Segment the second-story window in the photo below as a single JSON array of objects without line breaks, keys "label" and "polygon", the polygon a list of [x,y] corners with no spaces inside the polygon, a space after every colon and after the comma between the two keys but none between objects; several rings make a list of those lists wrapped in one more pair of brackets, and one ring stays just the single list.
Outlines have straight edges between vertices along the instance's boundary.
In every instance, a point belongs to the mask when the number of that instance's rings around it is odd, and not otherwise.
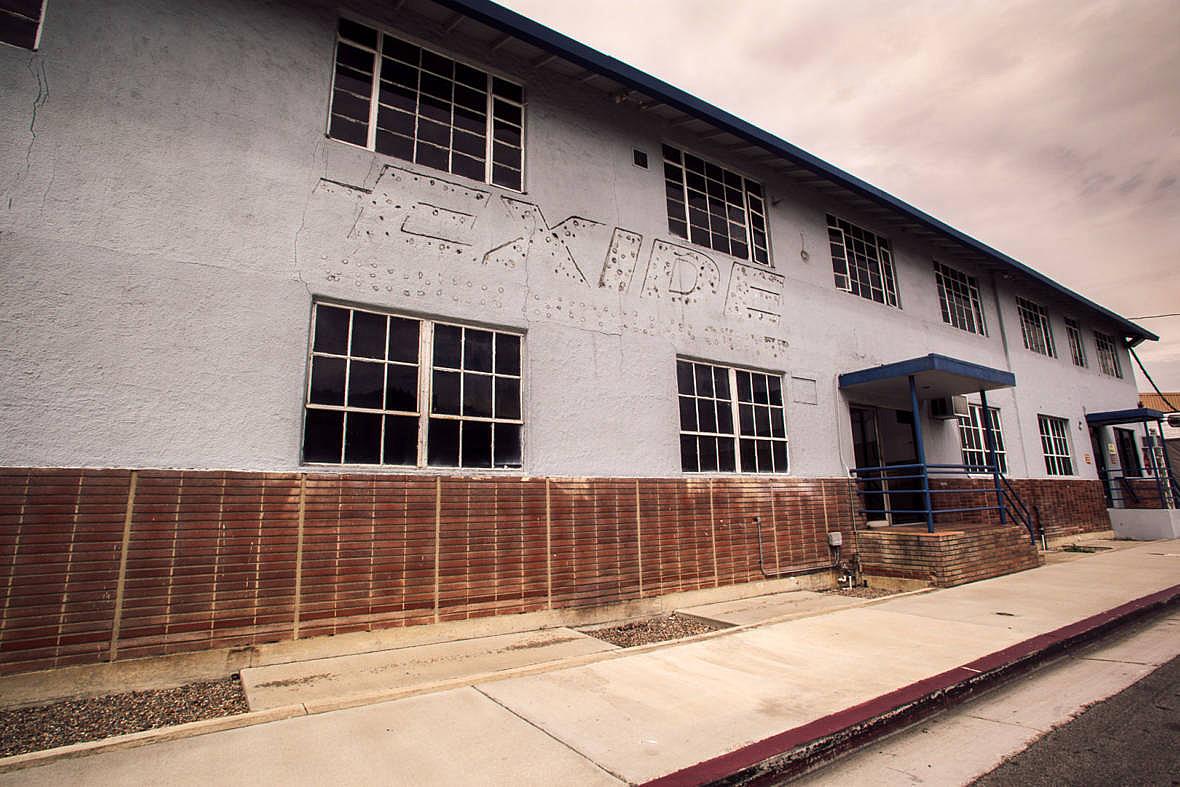
[{"label": "second-story window", "polygon": [[688,153],[664,144],[663,149],[669,229],[674,235],[732,256],[769,265],[769,252],[765,202],[761,186],[756,182]]},{"label": "second-story window", "polygon": [[339,20],[333,88],[328,133],[330,137],[421,165],[520,191],[523,183],[524,91],[519,85],[343,17]]},{"label": "second-story window", "polygon": [[977,279],[948,266],[935,262],[934,267],[940,301],[941,312],[944,322],[966,331],[983,335],[987,334]]},{"label": "second-story window", "polygon": [[893,306],[899,306],[891,249],[888,240],[871,232],[829,214],[827,220],[835,283],[838,288],[867,299]]},{"label": "second-story window", "polygon": [[1095,337],[1099,367],[1104,374],[1122,379],[1123,375],[1117,349],[1117,345],[1113,336],[1099,332],[1095,332]]},{"label": "second-story window", "polygon": [[1065,318],[1066,332],[1072,361],[1074,365],[1085,368],[1088,365],[1081,332],[1078,323],[1074,320],[1069,318]]},{"label": "second-story window", "polygon": [[1020,321],[1024,346],[1031,351],[1051,357],[1057,357],[1054,340],[1047,311],[1043,306],[1018,296],[1016,300]]}]

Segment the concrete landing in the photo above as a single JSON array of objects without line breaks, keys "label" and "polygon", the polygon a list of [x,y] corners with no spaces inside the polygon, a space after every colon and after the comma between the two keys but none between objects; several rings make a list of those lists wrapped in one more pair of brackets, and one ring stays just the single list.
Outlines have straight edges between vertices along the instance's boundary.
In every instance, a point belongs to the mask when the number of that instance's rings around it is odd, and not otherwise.
[{"label": "concrete landing", "polygon": [[568,628],[556,628],[536,631],[501,635],[245,669],[241,673],[242,684],[251,710],[263,710],[299,703],[334,701],[353,695],[368,695],[397,690],[408,690],[452,679],[479,675],[561,659],[614,650],[615,646]]},{"label": "concrete landing", "polygon": [[751,625],[798,616],[802,617],[865,604],[863,599],[809,591],[795,591],[684,608],[676,611],[681,614],[689,615],[709,623],[725,626]]}]

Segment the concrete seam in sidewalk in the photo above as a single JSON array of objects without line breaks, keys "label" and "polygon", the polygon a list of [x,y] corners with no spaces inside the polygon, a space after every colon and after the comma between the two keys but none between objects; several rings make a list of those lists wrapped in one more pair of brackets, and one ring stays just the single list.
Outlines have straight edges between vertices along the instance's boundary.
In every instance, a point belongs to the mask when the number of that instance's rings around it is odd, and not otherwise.
[{"label": "concrete seam in sidewalk", "polygon": [[627,779],[605,767],[566,741],[554,735],[545,729],[485,692],[478,686],[471,686],[475,691],[525,723],[539,731],[562,746],[593,765],[597,768],[623,784],[632,784]]}]

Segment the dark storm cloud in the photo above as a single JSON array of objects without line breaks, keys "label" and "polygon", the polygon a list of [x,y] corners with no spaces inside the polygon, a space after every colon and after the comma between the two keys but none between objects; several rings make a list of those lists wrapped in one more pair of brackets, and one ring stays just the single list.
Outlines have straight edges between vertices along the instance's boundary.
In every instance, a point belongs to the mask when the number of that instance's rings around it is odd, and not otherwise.
[{"label": "dark storm cloud", "polygon": [[[654,0],[595,0],[577,3],[546,0],[505,0],[512,8],[694,93],[785,138],[920,207],[1127,316],[1180,311],[1180,6],[1173,2],[948,2],[944,0],[893,0],[889,2]],[[1143,322],[1165,340],[1140,349],[1160,383],[1180,390],[1180,319]]]}]

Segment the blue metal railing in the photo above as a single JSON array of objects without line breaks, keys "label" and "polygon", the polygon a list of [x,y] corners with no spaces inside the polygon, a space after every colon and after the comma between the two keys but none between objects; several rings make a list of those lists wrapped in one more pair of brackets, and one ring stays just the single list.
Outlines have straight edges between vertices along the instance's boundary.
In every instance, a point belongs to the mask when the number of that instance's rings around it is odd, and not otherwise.
[{"label": "blue metal railing", "polygon": [[[975,465],[912,463],[904,464],[853,468],[851,472],[861,513],[870,519],[888,517],[914,517],[932,532],[936,516],[952,514],[995,512],[1001,525],[1011,520],[1027,529],[1031,542],[1036,542],[1036,529],[1034,517],[1008,479],[994,467]],[[989,486],[936,483],[946,479],[968,479],[985,474],[993,481]],[[961,495],[959,499],[943,497],[947,495]]]}]

